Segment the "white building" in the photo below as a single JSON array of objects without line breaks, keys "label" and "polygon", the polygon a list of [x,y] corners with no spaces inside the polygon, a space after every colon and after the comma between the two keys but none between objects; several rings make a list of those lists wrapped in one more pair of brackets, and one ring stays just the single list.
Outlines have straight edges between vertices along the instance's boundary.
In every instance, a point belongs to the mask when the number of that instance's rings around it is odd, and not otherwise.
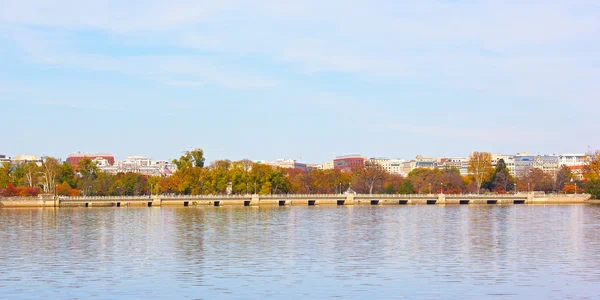
[{"label": "white building", "polygon": [[272,166],[284,168],[288,169],[289,168],[293,168],[300,169],[304,171],[308,171],[308,169],[307,164],[298,162],[296,160],[290,159],[277,159],[276,161],[270,162],[265,162],[268,164]]},{"label": "white building", "polygon": [[141,156],[130,156],[124,160],[115,162],[111,167],[106,159],[98,158],[94,159],[100,169],[106,172],[114,174],[121,173],[136,173],[151,176],[170,176],[177,170],[176,165],[167,161],[152,161],[151,159]]},{"label": "white building", "polygon": [[583,154],[562,154],[560,155],[559,156],[559,165],[562,166],[566,166],[570,167],[577,166],[582,166],[586,164],[587,155]]},{"label": "white building", "polygon": [[380,166],[390,174],[393,174],[406,175],[402,172],[404,160],[399,159],[379,158],[371,158],[370,161]]},{"label": "white building", "polygon": [[321,164],[307,164],[307,169],[310,170],[323,170],[323,165]]},{"label": "white building", "polygon": [[334,162],[332,161],[327,161],[322,164],[323,168],[323,170],[335,169],[334,168]]},{"label": "white building", "polygon": [[469,159],[465,157],[452,157],[448,158],[444,158],[440,159],[437,165],[437,167],[442,169],[445,168],[457,168],[460,172],[461,175],[467,175],[468,171]]},{"label": "white building", "polygon": [[497,165],[498,161],[503,160],[509,172],[512,176],[515,176],[516,172],[515,161],[515,155],[497,154],[492,154],[492,166],[495,168]]}]

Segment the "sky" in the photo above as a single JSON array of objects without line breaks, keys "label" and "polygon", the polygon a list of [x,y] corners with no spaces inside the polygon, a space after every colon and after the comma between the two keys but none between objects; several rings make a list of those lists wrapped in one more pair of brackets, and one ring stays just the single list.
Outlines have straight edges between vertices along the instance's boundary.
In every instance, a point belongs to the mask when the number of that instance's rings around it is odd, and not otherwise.
[{"label": "sky", "polygon": [[599,147],[600,75],[600,2],[596,0],[422,0],[418,1],[266,0],[243,1],[71,0],[0,0],[0,155],[38,154],[65,158],[75,151],[112,153],[119,158],[138,154],[157,159],[172,159],[193,148],[204,148],[207,160],[248,158],[254,160],[295,159],[312,163],[328,161],[339,155],[358,153],[368,157],[413,158],[419,153],[426,157],[468,156],[473,150],[497,153],[582,153]]}]

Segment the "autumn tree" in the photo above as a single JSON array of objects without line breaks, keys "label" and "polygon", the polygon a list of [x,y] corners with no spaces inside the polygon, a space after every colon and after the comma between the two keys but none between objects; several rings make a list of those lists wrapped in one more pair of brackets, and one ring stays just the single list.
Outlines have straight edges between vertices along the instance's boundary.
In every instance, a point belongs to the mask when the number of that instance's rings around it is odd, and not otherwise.
[{"label": "autumn tree", "polygon": [[491,154],[487,152],[473,152],[469,158],[468,172],[470,173],[474,180],[476,187],[478,195],[479,194],[483,183],[487,181],[491,177],[493,170],[492,165]]},{"label": "autumn tree", "polygon": [[273,171],[270,175],[269,182],[270,180],[271,192],[273,194],[286,193],[290,190],[291,186],[290,182],[286,176],[284,169],[278,167],[273,170]]},{"label": "autumn tree", "polygon": [[584,176],[589,180],[600,180],[600,150],[593,153],[591,153],[587,154],[585,164],[583,169],[584,173]]},{"label": "autumn tree", "polygon": [[83,158],[79,163],[77,168],[78,172],[81,176],[77,181],[78,188],[83,191],[83,195],[87,196],[95,194],[98,191],[93,189],[94,185],[94,182],[97,178],[99,171],[99,169],[95,161],[93,161],[89,158]]},{"label": "autumn tree", "polygon": [[40,166],[38,166],[36,162],[28,161],[29,162],[19,163],[17,168],[22,169],[28,187],[33,187],[38,184],[40,178],[41,170]]},{"label": "autumn tree", "polygon": [[565,187],[565,186],[569,184],[573,177],[572,178],[572,173],[570,169],[566,166],[563,165],[558,171],[556,174],[555,179],[554,190],[558,192],[562,191]]},{"label": "autumn tree", "polygon": [[354,187],[357,192],[367,192],[372,195],[375,190],[379,192],[383,190],[383,184],[388,174],[379,164],[374,163],[370,162],[366,162],[365,165],[355,170],[355,181]]},{"label": "autumn tree", "polygon": [[400,193],[401,190],[405,181],[405,180],[404,176],[397,174],[391,174],[386,177],[384,184],[384,193],[387,194],[395,194]]},{"label": "autumn tree", "polygon": [[231,179],[233,186],[233,193],[240,194],[242,193],[249,194],[250,190],[250,171],[252,167],[253,162],[247,159],[242,159],[244,160],[236,161],[232,162],[231,167]]},{"label": "autumn tree", "polygon": [[585,164],[583,170],[585,179],[587,180],[586,185],[585,192],[592,194],[593,197],[597,199],[600,198],[600,151],[596,151],[587,155]]},{"label": "autumn tree", "polygon": [[218,160],[211,163],[209,167],[210,173],[210,187],[213,194],[223,194],[226,190],[231,179],[230,177],[230,173],[232,163],[228,160]]},{"label": "autumn tree", "polygon": [[458,168],[454,167],[449,167],[441,170],[441,178],[440,182],[441,188],[443,193],[452,194],[459,194],[464,193],[467,189],[467,185],[465,181]]},{"label": "autumn tree", "polygon": [[440,186],[441,180],[441,171],[438,169],[420,168],[416,168],[409,173],[407,177],[407,181],[409,181],[412,186],[413,191],[419,193],[434,193],[435,188]]},{"label": "autumn tree", "polygon": [[549,192],[553,190],[554,186],[554,180],[551,175],[546,173],[542,170],[538,168],[531,168],[527,170],[519,180],[520,189],[526,189],[532,191],[542,191]]},{"label": "autumn tree", "polygon": [[55,185],[56,181],[60,174],[61,167],[57,159],[52,157],[46,156],[42,158],[42,167],[44,186],[44,191],[49,192],[55,189]]}]

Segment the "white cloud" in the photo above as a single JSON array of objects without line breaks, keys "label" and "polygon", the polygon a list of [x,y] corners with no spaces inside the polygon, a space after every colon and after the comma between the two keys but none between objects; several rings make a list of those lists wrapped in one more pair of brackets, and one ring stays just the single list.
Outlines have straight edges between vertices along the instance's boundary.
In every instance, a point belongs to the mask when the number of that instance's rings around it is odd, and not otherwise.
[{"label": "white cloud", "polygon": [[[37,61],[59,65],[136,74],[172,85],[186,86],[219,85],[238,88],[271,87],[279,82],[265,74],[266,70],[258,70],[228,61],[231,57],[256,58],[300,72],[345,72],[359,75],[368,80],[418,81],[427,83],[434,88],[485,91],[506,96],[537,97],[560,104],[575,99],[580,103],[595,101],[588,95],[599,92],[594,79],[600,76],[596,54],[600,48],[600,9],[596,1],[440,1],[436,0],[410,1],[316,1],[273,1],[263,0],[247,3],[240,1],[52,1],[6,1],[0,5],[0,22],[15,28],[26,26],[40,26],[63,32],[90,29],[109,34],[126,45],[130,39],[154,45],[206,51],[216,54],[216,60],[187,55],[127,57],[99,56],[69,51],[69,36],[58,40],[68,46],[57,51],[56,42],[14,37],[24,47],[38,50]],[[590,60],[596,60],[596,67],[590,67]]]}]

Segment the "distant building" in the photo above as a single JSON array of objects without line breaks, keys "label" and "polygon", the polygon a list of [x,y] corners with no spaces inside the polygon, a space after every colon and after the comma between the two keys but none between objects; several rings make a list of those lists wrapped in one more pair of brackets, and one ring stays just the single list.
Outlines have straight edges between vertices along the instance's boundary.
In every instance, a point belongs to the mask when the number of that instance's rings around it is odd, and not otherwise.
[{"label": "distant building", "polygon": [[11,158],[6,156],[7,155],[1,154],[0,155],[0,163],[5,162],[11,162]]},{"label": "distant building", "polygon": [[307,164],[307,168],[309,171],[314,170],[323,170],[323,165],[321,164]]},{"label": "distant building", "polygon": [[377,158],[371,158],[370,161],[378,165],[390,174],[403,174],[402,169],[403,164],[404,160],[399,159]]},{"label": "distant building", "polygon": [[559,155],[559,165],[562,166],[572,167],[573,166],[582,166],[586,164],[587,155],[585,154],[563,154]]},{"label": "distant building", "polygon": [[584,174],[583,170],[584,166],[582,165],[578,165],[580,166],[567,166],[567,168],[569,168],[573,177],[573,179],[578,180],[583,180],[584,178]]},{"label": "distant building", "polygon": [[103,158],[96,158],[94,160],[102,171],[113,174],[122,173],[134,173],[152,176],[171,176],[177,169],[175,165],[167,161],[153,161],[148,158],[140,156],[131,156],[122,161],[117,161],[112,165],[108,164],[107,160]]},{"label": "distant building", "polygon": [[405,175],[409,174],[412,170],[419,168],[421,168],[434,169],[438,167],[438,162],[442,160],[441,159],[429,158],[425,158],[421,155],[417,155],[415,159],[408,161],[403,161],[402,164],[401,168],[402,172],[401,174]]},{"label": "distant building", "polygon": [[275,167],[279,167],[287,169],[293,168],[298,169],[300,169],[304,171],[308,171],[308,169],[307,164],[298,162],[296,160],[290,159],[278,159],[278,160],[270,162],[264,161],[256,161],[256,163],[263,164],[267,164]]},{"label": "distant building", "polygon": [[[515,155],[496,154],[492,154],[492,167],[496,167],[498,162],[502,159],[504,162],[509,172],[512,176],[515,176],[516,172],[515,161]],[[527,154],[528,156],[528,153],[524,153]]]},{"label": "distant building", "polygon": [[19,155],[12,159],[13,162],[17,163],[36,162],[41,162],[41,159],[37,159],[39,158],[35,155]]},{"label": "distant building", "polygon": [[335,169],[334,168],[334,162],[332,161],[328,161],[322,164],[323,170]]},{"label": "distant building", "polygon": [[87,153],[77,152],[77,153],[70,154],[66,160],[66,161],[75,167],[77,167],[81,161],[85,158],[88,158],[93,160],[98,158],[106,160],[108,165],[112,166],[115,162],[115,160],[114,156],[110,154],[96,153]]},{"label": "distant building", "polygon": [[350,170],[359,167],[364,166],[365,162],[365,158],[357,154],[350,154],[352,155],[339,156],[335,158],[333,162],[334,164],[334,169],[342,171],[346,170]]},{"label": "distant building", "polygon": [[468,175],[468,171],[469,159],[465,157],[452,157],[448,158],[442,158],[438,161],[437,166],[437,167],[441,169],[448,168],[457,168],[460,172],[461,175]]},{"label": "distant building", "polygon": [[532,168],[540,169],[549,174],[555,175],[555,174],[561,166],[559,156],[560,155],[551,155],[516,155],[514,159],[515,159],[515,175],[518,177],[525,175],[528,170]]}]

